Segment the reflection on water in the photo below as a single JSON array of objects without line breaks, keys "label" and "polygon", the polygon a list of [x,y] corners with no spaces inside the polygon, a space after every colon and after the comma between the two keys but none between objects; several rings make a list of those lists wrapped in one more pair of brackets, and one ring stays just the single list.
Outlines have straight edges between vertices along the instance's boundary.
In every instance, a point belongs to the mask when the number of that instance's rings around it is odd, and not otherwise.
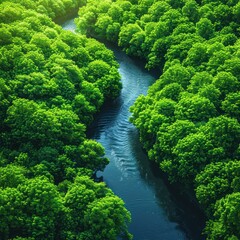
[{"label": "reflection on water", "polygon": [[106,154],[110,159],[110,163],[102,174],[105,181],[112,190],[124,200],[132,215],[132,223],[129,230],[134,234],[134,239],[139,240],[165,240],[202,239],[200,235],[201,229],[197,218],[194,217],[192,212],[187,213],[186,210],[175,202],[171,193],[162,179],[159,171],[154,171],[153,166],[148,160],[140,145],[138,133],[134,126],[128,120],[130,115],[129,108],[140,94],[146,94],[148,87],[154,82],[154,77],[140,67],[124,54],[120,51],[115,49],[115,54],[120,65],[119,71],[121,75],[123,85],[123,89],[121,95],[114,104],[111,104],[104,107],[102,113],[98,116],[91,129],[91,137],[102,143],[106,150]]},{"label": "reflection on water", "polygon": [[66,30],[71,30],[69,31],[75,32],[76,26],[74,22],[74,19],[71,19],[66,21],[62,24],[62,28]]},{"label": "reflection on water", "polygon": [[[115,55],[120,65],[119,71],[122,79],[123,87],[120,97],[111,103],[105,104],[100,114],[98,114],[88,133],[90,137],[100,142],[105,148],[106,156],[110,159],[110,163],[103,172],[104,180],[113,191],[125,201],[127,209],[131,212],[132,218],[132,222],[130,226],[130,231],[134,236],[134,240],[182,240],[189,239],[198,240],[203,239],[200,234],[201,228],[200,220],[194,210],[184,205],[184,201],[178,198],[177,202],[171,190],[166,185],[162,179],[159,171],[154,170],[153,164],[149,162],[146,155],[143,151],[139,142],[138,133],[134,126],[128,120],[130,115],[129,108],[140,94],[146,94],[148,88],[154,81],[154,77],[119,50],[114,48]],[[71,30],[74,30],[73,22],[68,22],[64,27]]]}]

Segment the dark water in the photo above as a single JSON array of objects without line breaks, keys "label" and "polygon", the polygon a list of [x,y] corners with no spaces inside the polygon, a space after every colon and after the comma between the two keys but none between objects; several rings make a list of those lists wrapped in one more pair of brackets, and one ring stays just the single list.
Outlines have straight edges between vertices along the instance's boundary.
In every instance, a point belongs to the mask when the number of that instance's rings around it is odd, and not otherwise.
[{"label": "dark water", "polygon": [[[134,236],[134,240],[183,240],[187,239],[198,240],[203,239],[200,234],[202,227],[202,221],[195,209],[190,206],[167,186],[162,179],[161,174],[155,167],[151,165],[142,149],[138,139],[138,133],[134,126],[128,120],[130,115],[129,108],[140,94],[146,94],[148,87],[155,81],[154,77],[141,66],[131,59],[118,49],[114,49],[116,58],[120,65],[119,71],[121,76],[123,87],[121,95],[116,101],[107,104],[103,107],[102,112],[98,115],[89,132],[90,137],[95,139],[105,147],[106,156],[110,159],[110,163],[106,168],[104,172],[97,174],[103,176],[106,183],[113,191],[125,201],[127,209],[131,212],[132,220],[129,230]],[[72,21],[68,21],[62,27],[73,31],[75,27]]]}]

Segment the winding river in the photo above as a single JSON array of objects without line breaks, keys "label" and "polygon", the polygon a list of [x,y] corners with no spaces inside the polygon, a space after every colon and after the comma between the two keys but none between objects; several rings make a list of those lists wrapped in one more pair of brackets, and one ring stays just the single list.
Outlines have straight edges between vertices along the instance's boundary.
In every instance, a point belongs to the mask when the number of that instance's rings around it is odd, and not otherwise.
[{"label": "winding river", "polygon": [[[188,205],[181,197],[177,196],[171,188],[163,179],[160,172],[150,163],[142,149],[138,139],[138,133],[134,126],[128,120],[130,115],[129,108],[140,94],[146,94],[148,87],[154,82],[155,78],[138,63],[130,58],[119,49],[110,47],[114,52],[117,60],[120,65],[119,72],[121,76],[123,87],[120,97],[113,102],[105,105],[100,114],[98,114],[89,132],[89,137],[95,139],[105,147],[106,156],[110,159],[110,163],[106,168],[103,173],[98,173],[99,176],[103,176],[104,180],[113,191],[125,201],[127,209],[131,212],[132,218],[132,222],[129,227],[129,231],[134,235],[134,240],[182,240],[189,239],[196,240],[205,239],[201,236],[202,226],[202,222],[201,218],[196,210]],[[75,27],[73,20],[69,20],[62,25],[64,29],[74,31]]]}]

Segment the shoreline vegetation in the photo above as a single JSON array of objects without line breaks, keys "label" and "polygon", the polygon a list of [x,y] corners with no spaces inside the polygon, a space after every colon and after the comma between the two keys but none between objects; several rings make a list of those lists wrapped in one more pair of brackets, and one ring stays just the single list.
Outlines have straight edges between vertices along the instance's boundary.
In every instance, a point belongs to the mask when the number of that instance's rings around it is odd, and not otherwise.
[{"label": "shoreline vegetation", "polygon": [[102,183],[96,183],[90,178],[95,171],[104,169],[109,160],[104,157],[104,148],[93,140],[86,139],[86,128],[106,100],[115,98],[121,90],[120,77],[117,70],[118,66],[111,51],[95,40],[64,31],[51,20],[60,21],[59,16],[65,16],[69,9],[75,9],[81,6],[77,23],[78,31],[92,37],[117,43],[128,54],[146,61],[146,68],[158,70],[161,76],[150,88],[147,96],[140,96],[131,108],[132,116],[130,120],[139,130],[141,142],[150,160],[154,161],[167,175],[170,182],[177,182],[186,189],[194,189],[197,200],[208,218],[204,234],[211,240],[240,240],[240,149],[239,145],[240,137],[240,39],[240,3],[236,0],[196,0],[164,0],[160,1],[148,0],[105,0],[100,2],[96,0],[82,1],[66,0],[50,1],[13,0],[1,2],[0,7],[0,140],[1,144],[0,155],[0,212],[1,216],[0,239],[29,240],[55,239],[82,240],[112,240],[119,236],[123,239],[133,238],[126,228],[131,218],[122,200]]},{"label": "shoreline vegetation", "polygon": [[105,0],[100,3],[96,0],[89,0],[87,4],[79,10],[79,17],[76,21],[78,31],[92,37],[117,43],[129,55],[145,60],[147,69],[155,69],[162,73],[159,79],[149,89],[147,96],[140,96],[130,109],[132,116],[130,120],[139,130],[141,143],[148,154],[149,159],[155,162],[167,175],[170,182],[178,183],[185,189],[194,189],[197,200],[208,218],[204,232],[207,238],[213,240],[235,240],[240,239],[240,160],[240,123],[240,39],[240,3],[236,0],[196,0],[183,0],[179,1],[169,0],[115,0]]},{"label": "shoreline vegetation", "polygon": [[124,202],[118,197],[102,182],[96,182],[92,179],[96,170],[103,170],[109,161],[105,156],[103,147],[95,141],[86,138],[86,129],[93,119],[93,115],[98,112],[104,102],[117,97],[121,89],[120,77],[118,71],[118,64],[115,60],[113,53],[102,44],[93,39],[66,31],[51,20],[60,21],[59,16],[65,16],[68,10],[77,8],[86,2],[61,0],[31,1],[13,1],[1,1],[0,8],[0,138],[0,214],[1,218],[0,231],[0,239],[5,240],[38,240],[49,239],[88,240],[116,239],[120,237],[124,239],[131,239],[132,235],[128,231],[128,225],[131,219],[130,214],[125,207]]}]

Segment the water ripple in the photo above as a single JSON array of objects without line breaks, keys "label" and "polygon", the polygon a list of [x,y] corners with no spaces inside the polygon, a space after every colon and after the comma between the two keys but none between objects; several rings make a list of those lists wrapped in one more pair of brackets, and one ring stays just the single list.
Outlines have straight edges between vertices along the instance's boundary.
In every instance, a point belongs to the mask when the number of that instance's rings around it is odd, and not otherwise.
[{"label": "water ripple", "polygon": [[[132,222],[129,229],[134,236],[134,240],[179,240],[192,239],[197,240],[201,239],[199,232],[199,219],[195,219],[193,212],[188,213],[189,207],[188,205],[184,211],[172,200],[172,194],[166,186],[160,176],[156,176],[151,164],[142,150],[136,129],[128,121],[130,114],[128,110],[135,100],[141,94],[146,94],[148,87],[155,79],[141,67],[137,63],[115,48],[114,53],[120,65],[119,72],[121,75],[123,87],[120,97],[115,101],[104,105],[100,113],[90,128],[88,136],[99,141],[105,147],[106,155],[110,160],[110,164],[108,165],[103,173],[104,180],[113,191],[123,199],[132,216]],[[74,26],[73,21],[65,25],[66,29],[74,30]],[[196,232],[188,231],[190,227],[195,228]],[[193,236],[188,236],[187,232]]]}]

